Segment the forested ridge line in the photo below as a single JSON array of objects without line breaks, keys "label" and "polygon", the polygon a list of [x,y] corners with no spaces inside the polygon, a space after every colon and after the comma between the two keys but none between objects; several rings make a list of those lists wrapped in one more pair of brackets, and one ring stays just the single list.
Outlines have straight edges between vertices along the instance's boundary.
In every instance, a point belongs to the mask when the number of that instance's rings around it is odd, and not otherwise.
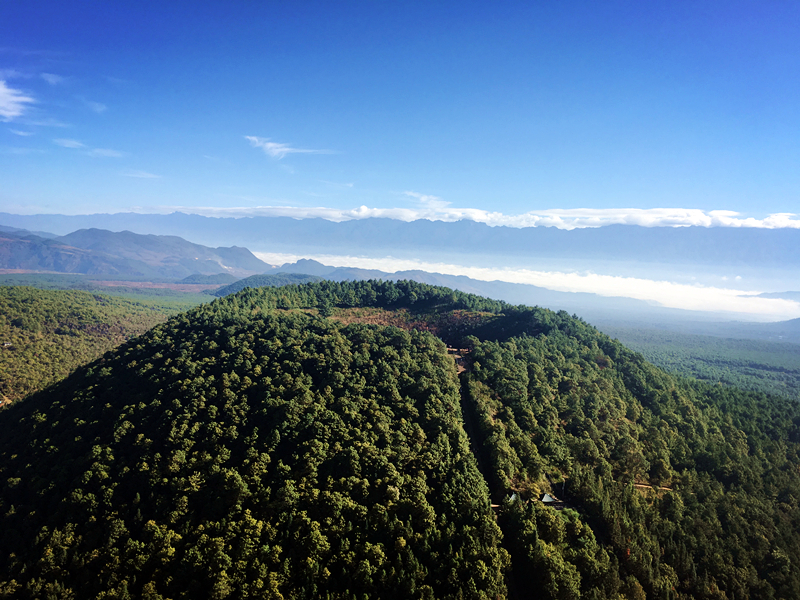
[{"label": "forested ridge line", "polygon": [[[496,598],[508,595],[505,577],[511,575],[521,598],[793,598],[800,587],[800,415],[796,402],[672,377],[578,318],[544,309],[511,305],[412,282],[319,283],[244,291],[177,316],[0,415],[0,546],[13,549],[0,568],[0,591],[8,597],[101,597]],[[461,397],[454,363],[433,333],[468,351],[469,369],[460,375]],[[389,318],[406,328],[346,321]],[[473,425],[471,433],[485,479],[464,429],[464,415]],[[558,496],[560,511],[539,501],[544,492]],[[490,510],[490,488],[499,507],[496,516]],[[670,488],[651,493],[635,484]]]}]

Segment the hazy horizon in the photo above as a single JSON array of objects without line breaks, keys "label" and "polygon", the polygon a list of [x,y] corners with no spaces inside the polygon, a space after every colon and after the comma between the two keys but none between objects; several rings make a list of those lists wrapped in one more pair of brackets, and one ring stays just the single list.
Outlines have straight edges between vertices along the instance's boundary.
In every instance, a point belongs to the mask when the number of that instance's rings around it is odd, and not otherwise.
[{"label": "hazy horizon", "polygon": [[[552,227],[567,231],[616,225],[780,231],[800,229],[798,143],[800,84],[794,75],[800,60],[800,6],[749,2],[633,5],[623,2],[570,6],[528,2],[491,5],[452,3],[317,3],[205,4],[192,10],[150,1],[66,5],[48,0],[37,4],[5,3],[0,8],[0,212],[18,215],[168,214],[174,211],[216,217],[277,216],[370,224],[372,218],[513,227]],[[563,291],[618,295],[685,309],[722,310],[768,318],[800,316],[800,303],[753,296],[797,289],[797,268],[709,266],[698,260],[675,265],[639,260],[636,247],[625,260],[605,261],[589,253],[576,257],[507,256],[475,246],[467,256],[408,247],[402,249],[315,247],[313,237],[293,244],[246,244],[255,252],[332,258],[349,266],[411,264],[479,278],[528,283]]]}]

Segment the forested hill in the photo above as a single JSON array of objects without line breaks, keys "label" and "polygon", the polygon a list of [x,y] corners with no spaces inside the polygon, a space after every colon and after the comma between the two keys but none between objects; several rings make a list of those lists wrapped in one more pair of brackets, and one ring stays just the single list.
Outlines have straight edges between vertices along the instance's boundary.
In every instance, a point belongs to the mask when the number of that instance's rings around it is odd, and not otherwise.
[{"label": "forested hill", "polygon": [[[280,288],[247,289],[174,318],[0,415],[0,594],[6,597],[289,598],[793,598],[800,586],[800,408],[786,400],[675,379],[575,317],[542,309],[512,306],[446,289],[407,282],[314,283]],[[462,349],[461,375],[438,337]],[[555,503],[540,502],[543,493],[558,497]]]}]

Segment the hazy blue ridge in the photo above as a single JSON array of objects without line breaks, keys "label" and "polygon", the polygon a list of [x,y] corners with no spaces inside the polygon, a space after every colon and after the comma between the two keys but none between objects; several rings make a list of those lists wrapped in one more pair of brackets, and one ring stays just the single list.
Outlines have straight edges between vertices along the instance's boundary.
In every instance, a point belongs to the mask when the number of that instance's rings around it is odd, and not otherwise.
[{"label": "hazy blue ridge", "polygon": [[209,275],[226,272],[236,276],[246,276],[268,270],[271,266],[256,258],[246,247],[210,248],[189,242],[177,236],[140,235],[127,231],[117,233],[98,229],[83,229],[51,240],[29,234],[21,235],[16,232],[6,232],[0,238],[0,268],[65,273],[79,273],[114,277],[178,279],[194,274]]}]

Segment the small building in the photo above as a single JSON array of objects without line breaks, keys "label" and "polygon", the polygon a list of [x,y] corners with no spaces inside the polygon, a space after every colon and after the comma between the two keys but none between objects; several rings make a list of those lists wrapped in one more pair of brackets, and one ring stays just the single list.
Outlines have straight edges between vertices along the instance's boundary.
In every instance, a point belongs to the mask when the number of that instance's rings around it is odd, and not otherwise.
[{"label": "small building", "polygon": [[546,505],[560,510],[566,507],[566,503],[560,500],[556,497],[548,493],[544,493],[540,501]]}]

